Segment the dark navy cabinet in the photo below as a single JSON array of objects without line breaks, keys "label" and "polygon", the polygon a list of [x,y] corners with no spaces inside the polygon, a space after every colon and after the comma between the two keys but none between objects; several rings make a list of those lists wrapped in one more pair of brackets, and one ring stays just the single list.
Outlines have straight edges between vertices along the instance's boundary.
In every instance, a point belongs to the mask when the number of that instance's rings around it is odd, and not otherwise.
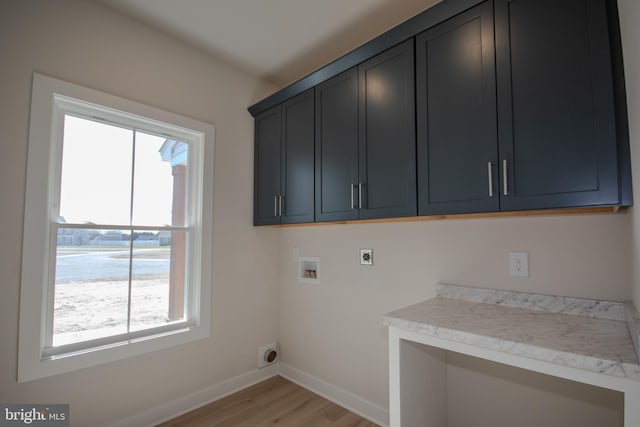
[{"label": "dark navy cabinet", "polygon": [[317,86],[315,90],[316,104],[315,113],[316,117],[315,180],[316,192],[315,214],[316,221],[325,221],[357,219],[358,213],[354,200],[354,188],[358,182],[358,92],[357,69],[353,68]]},{"label": "dark navy cabinet", "polygon": [[621,44],[616,0],[449,0],[442,2],[249,108],[255,119],[255,224],[350,220],[600,206],[630,206],[632,201],[629,143]]},{"label": "dark navy cabinet", "polygon": [[359,87],[359,159],[358,203],[361,219],[385,218],[411,216],[417,215],[416,170],[414,51],[414,41],[409,40],[363,63],[358,66]]},{"label": "dark navy cabinet", "polygon": [[314,91],[309,90],[271,109],[256,117],[255,122],[254,211],[254,225],[260,225],[314,222]]},{"label": "dark navy cabinet", "polygon": [[[495,0],[495,18],[491,1],[481,4],[430,29],[416,37],[419,212],[423,215],[598,206],[622,204],[620,190],[625,177],[621,177],[613,68],[608,14],[606,0]],[[493,38],[495,20],[495,43]]]},{"label": "dark navy cabinet", "polygon": [[254,165],[254,225],[280,224],[280,219],[278,207],[280,192],[281,173],[280,169],[281,155],[281,107],[277,106],[270,109],[257,116],[255,120]]},{"label": "dark navy cabinet", "polygon": [[495,10],[500,168],[501,186],[501,210],[518,210],[619,204],[619,168],[611,49],[606,4],[606,0],[495,0]]},{"label": "dark navy cabinet", "polygon": [[409,40],[317,86],[316,95],[316,221],[327,221],[416,216],[416,161],[414,99],[414,61],[413,40]]},{"label": "dark navy cabinet", "polygon": [[497,163],[498,165],[495,65],[492,4],[486,2],[422,33],[416,39],[416,66],[419,214],[425,215],[499,211],[499,207]]}]

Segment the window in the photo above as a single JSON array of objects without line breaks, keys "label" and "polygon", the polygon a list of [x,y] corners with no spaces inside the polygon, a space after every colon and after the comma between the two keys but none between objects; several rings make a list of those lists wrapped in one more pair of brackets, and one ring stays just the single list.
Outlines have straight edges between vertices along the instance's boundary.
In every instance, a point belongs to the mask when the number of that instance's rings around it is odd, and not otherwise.
[{"label": "window", "polygon": [[171,346],[208,336],[210,328],[213,126],[66,82],[35,74],[33,84],[23,250],[19,359],[19,380],[24,381],[56,374]]}]

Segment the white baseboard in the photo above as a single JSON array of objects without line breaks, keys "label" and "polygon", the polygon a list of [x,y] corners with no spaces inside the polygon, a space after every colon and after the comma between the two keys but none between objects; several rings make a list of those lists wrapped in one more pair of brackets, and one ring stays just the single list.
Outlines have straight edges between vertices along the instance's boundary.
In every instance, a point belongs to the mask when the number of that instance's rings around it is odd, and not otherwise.
[{"label": "white baseboard", "polygon": [[254,384],[265,380],[278,374],[278,365],[275,364],[262,369],[250,371],[175,400],[155,407],[135,415],[108,425],[111,427],[128,427],[151,426],[171,419],[202,406],[217,400],[235,392],[248,387]]},{"label": "white baseboard", "polygon": [[381,426],[386,427],[389,425],[389,411],[352,393],[338,387],[315,377],[289,365],[279,362],[279,374],[285,378],[361,416]]}]

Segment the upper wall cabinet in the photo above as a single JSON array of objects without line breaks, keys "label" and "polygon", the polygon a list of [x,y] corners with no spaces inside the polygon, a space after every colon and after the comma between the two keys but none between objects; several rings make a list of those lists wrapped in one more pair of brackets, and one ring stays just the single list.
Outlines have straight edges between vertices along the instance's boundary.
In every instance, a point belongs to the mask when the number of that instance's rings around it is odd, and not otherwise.
[{"label": "upper wall cabinet", "polygon": [[415,153],[414,78],[414,63],[413,40],[409,40],[317,86],[316,93],[316,221],[326,221],[411,216],[416,215]]},{"label": "upper wall cabinet", "polygon": [[468,212],[490,212],[499,210],[497,171],[498,152],[497,143],[495,66],[492,4],[487,2],[444,22],[419,35],[416,39],[416,66],[419,210],[420,215],[449,214]]},{"label": "upper wall cabinet", "polygon": [[314,218],[314,91],[309,90],[271,109],[256,117],[255,124],[254,210],[254,225],[280,224],[313,222]]},{"label": "upper wall cabinet", "polygon": [[315,110],[316,120],[315,175],[316,221],[324,221],[358,219],[358,214],[354,200],[354,188],[358,182],[358,92],[357,69],[353,68],[317,86],[315,90],[316,104]]},{"label": "upper wall cabinet", "polygon": [[413,216],[417,215],[416,172],[415,99],[414,66],[414,41],[410,40],[363,63],[358,67],[359,89],[359,183],[358,205],[361,219],[383,218]]},{"label": "upper wall cabinet", "polygon": [[249,108],[256,117],[256,224],[288,222],[335,221],[429,215],[602,206],[627,206],[632,204],[627,114],[616,0],[446,0]]},{"label": "upper wall cabinet", "polygon": [[270,109],[257,116],[255,120],[254,161],[254,225],[280,224],[280,219],[278,207],[280,193],[281,135],[281,107],[277,106]]},{"label": "upper wall cabinet", "polygon": [[611,48],[605,0],[495,0],[499,141],[501,185],[501,210],[514,210],[619,204],[619,170]]}]

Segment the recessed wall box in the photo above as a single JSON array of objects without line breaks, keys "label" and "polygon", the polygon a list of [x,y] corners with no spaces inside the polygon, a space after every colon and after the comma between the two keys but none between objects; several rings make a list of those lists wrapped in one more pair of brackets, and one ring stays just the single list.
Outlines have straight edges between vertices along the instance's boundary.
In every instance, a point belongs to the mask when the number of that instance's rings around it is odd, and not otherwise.
[{"label": "recessed wall box", "polygon": [[318,257],[300,257],[298,265],[298,281],[305,283],[320,283],[320,262]]}]

